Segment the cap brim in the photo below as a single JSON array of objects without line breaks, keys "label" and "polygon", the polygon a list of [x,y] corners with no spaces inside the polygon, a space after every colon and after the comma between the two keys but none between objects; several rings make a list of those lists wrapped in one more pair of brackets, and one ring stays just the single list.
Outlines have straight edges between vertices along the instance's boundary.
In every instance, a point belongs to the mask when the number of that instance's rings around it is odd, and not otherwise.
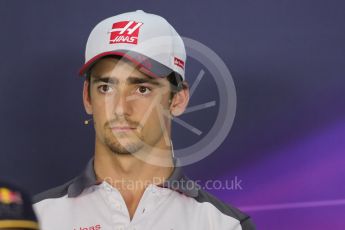
[{"label": "cap brim", "polygon": [[28,220],[0,220],[0,228],[16,228],[33,229],[38,230],[39,228],[39,224],[37,222]]},{"label": "cap brim", "polygon": [[139,71],[143,72],[148,75],[154,77],[165,77],[172,73],[174,71],[172,70],[166,66],[142,54],[133,51],[123,50],[116,50],[114,51],[110,51],[99,54],[94,57],[85,63],[82,67],[79,72],[79,75],[83,76],[91,67],[94,64],[100,59],[107,56],[116,56],[124,58],[128,60],[138,67]]}]

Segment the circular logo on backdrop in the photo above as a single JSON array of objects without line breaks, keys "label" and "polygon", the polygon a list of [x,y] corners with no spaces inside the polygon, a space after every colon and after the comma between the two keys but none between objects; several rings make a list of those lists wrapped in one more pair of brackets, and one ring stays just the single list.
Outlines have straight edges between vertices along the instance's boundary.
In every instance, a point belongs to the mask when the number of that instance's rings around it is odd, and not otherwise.
[{"label": "circular logo on backdrop", "polygon": [[[213,153],[223,142],[228,135],[233,123],[236,111],[236,89],[231,74],[229,70],[221,58],[212,50],[198,41],[189,38],[183,37],[184,42],[187,54],[187,61],[186,68],[191,70],[190,72],[186,71],[186,79],[189,85],[190,102],[184,112],[181,116],[172,116],[168,107],[162,105],[164,96],[158,94],[145,109],[139,120],[133,121],[128,120],[128,125],[136,125],[136,130],[130,134],[118,129],[112,130],[112,134],[115,140],[109,144],[120,144],[135,156],[151,164],[165,166],[169,166],[171,162],[171,152],[177,160],[174,164],[181,166],[192,164],[201,160]],[[173,151],[169,148],[161,149],[153,146],[149,146],[143,135],[153,135],[153,132],[158,132],[163,136],[166,146],[172,147]],[[114,115],[110,108],[106,107],[107,120],[115,124],[117,119],[113,117]],[[124,103],[131,103],[136,100],[141,100],[136,96],[128,95]],[[152,124],[152,122],[159,123],[160,129],[148,131],[149,127],[148,123]],[[136,146],[149,150],[144,154],[138,154],[134,151]],[[173,141],[171,141],[170,132],[169,120],[171,120]],[[115,66],[113,71],[115,76],[117,67]],[[117,139],[119,143],[114,143]],[[179,60],[177,64],[181,64]],[[128,138],[132,139],[130,142]]]}]

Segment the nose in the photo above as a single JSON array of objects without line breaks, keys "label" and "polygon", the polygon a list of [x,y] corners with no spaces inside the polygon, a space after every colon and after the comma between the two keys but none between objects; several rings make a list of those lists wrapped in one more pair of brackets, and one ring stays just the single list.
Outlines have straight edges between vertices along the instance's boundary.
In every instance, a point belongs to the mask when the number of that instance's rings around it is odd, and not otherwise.
[{"label": "nose", "polygon": [[118,92],[115,98],[114,114],[118,117],[131,115],[132,111],[131,101],[129,100],[128,99],[129,96],[124,92]]}]

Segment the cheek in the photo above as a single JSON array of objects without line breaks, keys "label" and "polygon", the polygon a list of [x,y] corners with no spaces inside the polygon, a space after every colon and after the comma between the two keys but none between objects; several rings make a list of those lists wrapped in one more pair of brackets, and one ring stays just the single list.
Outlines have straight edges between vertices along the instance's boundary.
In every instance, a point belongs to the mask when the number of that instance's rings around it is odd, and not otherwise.
[{"label": "cheek", "polygon": [[153,116],[157,116],[157,111],[160,111],[156,109],[158,108],[159,110],[159,104],[156,102],[151,98],[140,98],[140,99],[133,101],[130,106],[132,108],[134,116],[140,118],[147,117],[147,119],[149,119]]},{"label": "cheek", "polygon": [[[142,119],[142,121],[146,120],[144,127],[150,131],[160,129],[167,125],[169,118],[168,116],[163,114],[165,113],[169,114],[169,111],[166,110],[166,108],[164,109],[163,105],[159,104],[151,105],[153,104],[144,104],[142,103],[136,112],[138,120],[141,121]],[[164,123],[165,124],[161,124],[161,119]],[[152,106],[151,108],[149,107]]]},{"label": "cheek", "polygon": [[113,104],[113,100],[102,98],[104,99],[98,100],[100,99],[95,99],[92,101],[92,105],[94,113],[93,112],[95,121],[98,121],[102,125],[107,121],[111,119],[112,119],[111,114]]}]

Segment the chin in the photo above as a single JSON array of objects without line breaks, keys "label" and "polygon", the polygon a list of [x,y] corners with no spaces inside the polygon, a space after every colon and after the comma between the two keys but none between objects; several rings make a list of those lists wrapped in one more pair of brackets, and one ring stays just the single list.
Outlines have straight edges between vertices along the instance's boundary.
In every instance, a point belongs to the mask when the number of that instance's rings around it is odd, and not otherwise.
[{"label": "chin", "polygon": [[142,149],[143,145],[143,143],[139,141],[137,142],[131,142],[125,141],[128,143],[122,143],[122,144],[117,140],[111,140],[106,138],[105,141],[105,143],[110,150],[115,154],[124,155],[134,154],[141,149]]}]

